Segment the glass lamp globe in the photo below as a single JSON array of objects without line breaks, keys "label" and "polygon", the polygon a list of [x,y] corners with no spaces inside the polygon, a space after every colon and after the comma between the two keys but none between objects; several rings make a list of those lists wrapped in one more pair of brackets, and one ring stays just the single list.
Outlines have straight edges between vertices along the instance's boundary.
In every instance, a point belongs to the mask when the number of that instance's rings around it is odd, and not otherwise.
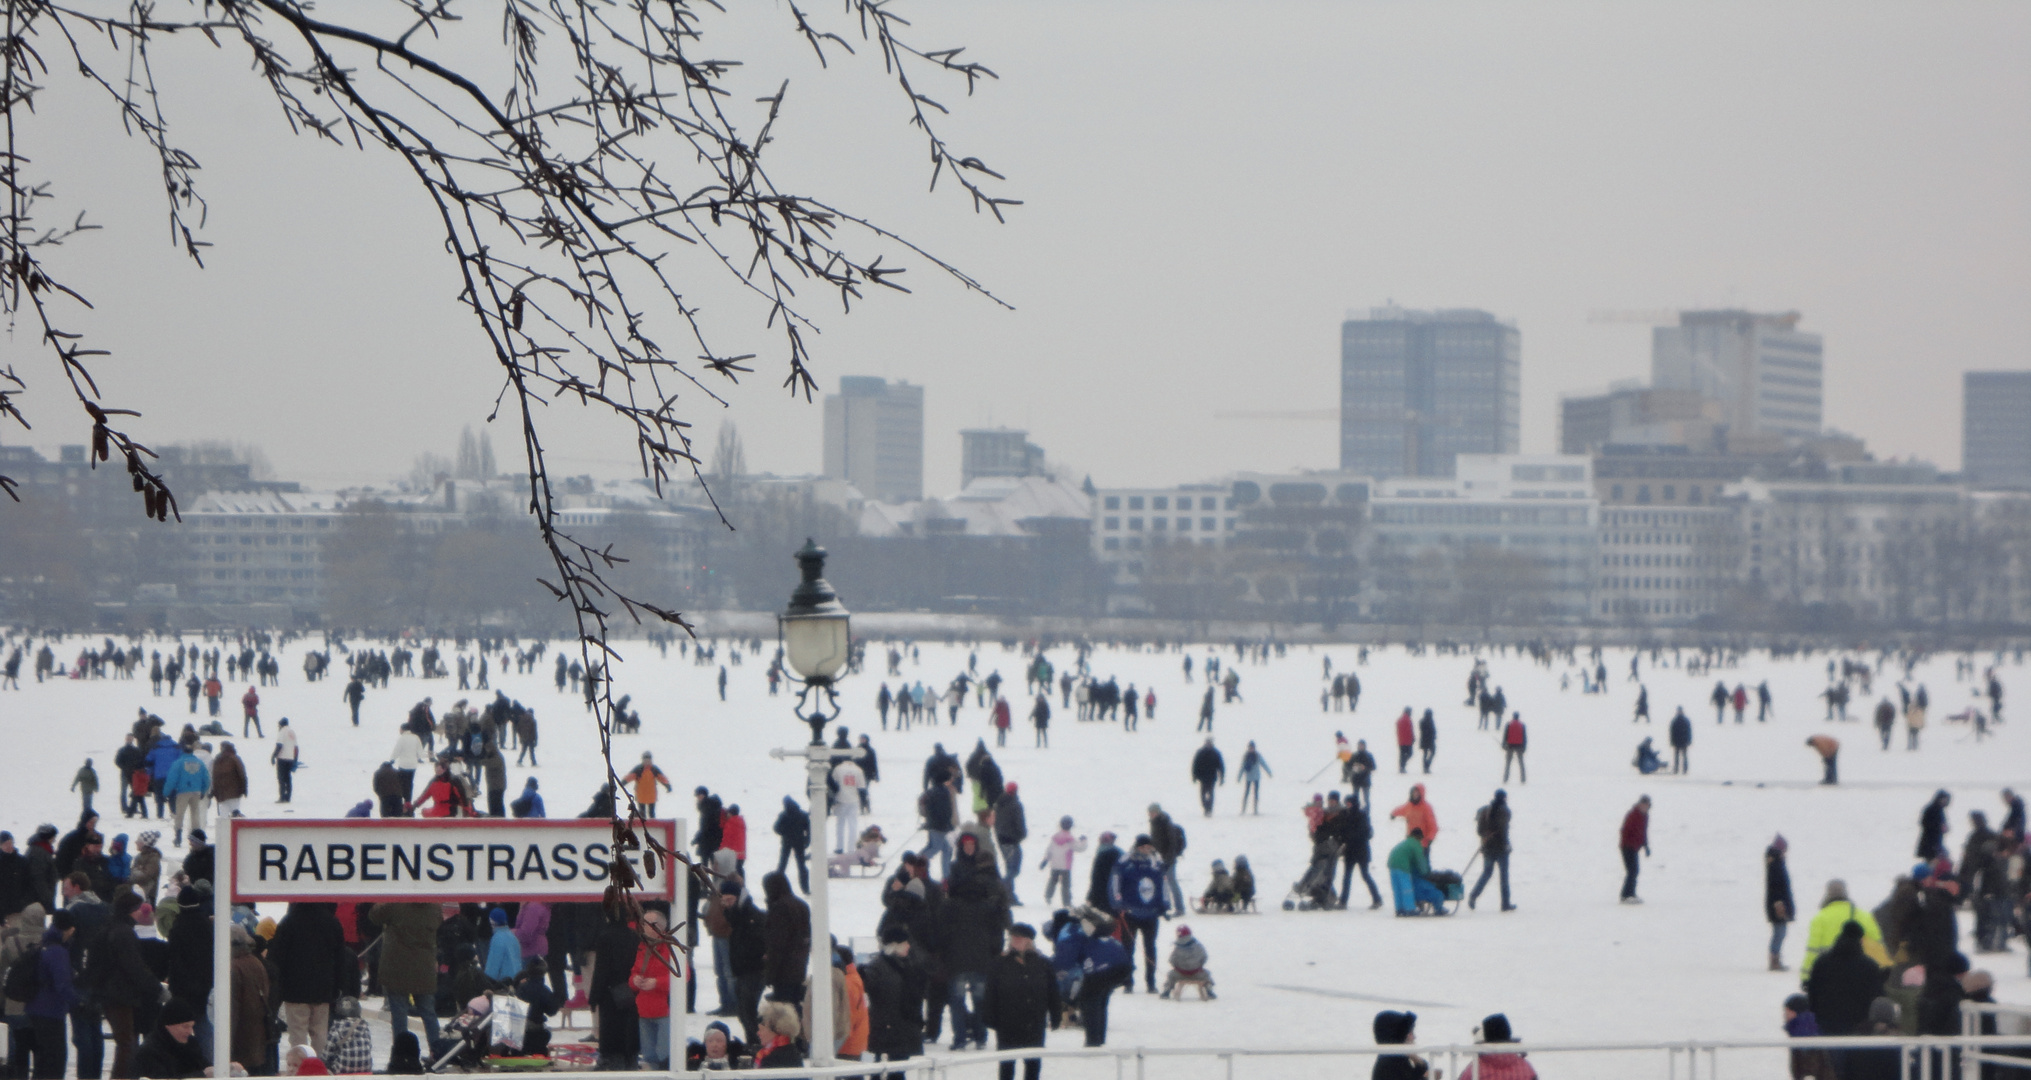
[{"label": "glass lamp globe", "polygon": [[796,556],[804,576],[793,593],[789,604],[780,617],[780,626],[787,662],[794,672],[805,681],[829,681],[844,669],[849,657],[850,639],[850,616],[822,575],[826,552],[809,539]]}]

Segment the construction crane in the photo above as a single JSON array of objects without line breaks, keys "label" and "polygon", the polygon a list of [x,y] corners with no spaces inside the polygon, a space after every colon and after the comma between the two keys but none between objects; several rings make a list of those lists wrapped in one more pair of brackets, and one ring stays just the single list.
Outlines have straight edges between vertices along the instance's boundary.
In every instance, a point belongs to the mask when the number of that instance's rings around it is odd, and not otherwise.
[{"label": "construction crane", "polygon": [[1595,309],[1588,312],[1586,321],[1591,324],[1626,323],[1666,326],[1677,325],[1680,321],[1680,313],[1675,310],[1658,309],[1640,310]]}]

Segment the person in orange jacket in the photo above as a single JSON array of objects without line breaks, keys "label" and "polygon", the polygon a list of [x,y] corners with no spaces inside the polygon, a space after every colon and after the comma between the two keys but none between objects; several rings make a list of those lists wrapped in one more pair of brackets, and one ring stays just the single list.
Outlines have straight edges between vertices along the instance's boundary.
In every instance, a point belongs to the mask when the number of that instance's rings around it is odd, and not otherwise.
[{"label": "person in orange jacket", "polygon": [[1409,801],[1391,811],[1390,818],[1404,818],[1407,830],[1421,832],[1423,844],[1428,852],[1438,833],[1439,828],[1434,811],[1425,798],[1425,788],[1421,783],[1411,787]]},{"label": "person in orange jacket", "polygon": [[1407,773],[1407,766],[1415,746],[1415,732],[1410,708],[1406,707],[1396,721],[1396,735],[1399,752],[1399,773]]},{"label": "person in orange jacket", "polygon": [[663,791],[673,790],[668,778],[653,762],[651,752],[644,751],[639,765],[622,777],[622,782],[635,784],[635,800],[648,818],[655,818],[659,784]]},{"label": "person in orange jacket", "polygon": [[1840,746],[1838,739],[1824,734],[1816,734],[1806,739],[1805,743],[1816,751],[1823,758],[1824,772],[1821,785],[1834,785],[1838,784],[1837,767],[1837,757]]}]

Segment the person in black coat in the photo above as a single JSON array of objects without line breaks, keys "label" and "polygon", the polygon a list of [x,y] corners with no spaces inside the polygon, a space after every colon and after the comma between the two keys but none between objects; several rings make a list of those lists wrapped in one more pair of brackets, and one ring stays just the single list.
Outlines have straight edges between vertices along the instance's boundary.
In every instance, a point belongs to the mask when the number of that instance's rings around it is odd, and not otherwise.
[{"label": "person in black coat", "polygon": [[207,1075],[209,1064],[206,1047],[195,1035],[195,1024],[198,1017],[197,1009],[181,998],[173,998],[161,1008],[160,1023],[141,1045],[133,1060],[134,1073],[117,1075],[136,1075],[158,1080],[181,1080]]},{"label": "person in black coat", "polygon": [[1946,790],[1939,790],[1922,811],[1920,823],[1921,834],[1916,849],[1916,857],[1929,861],[1945,853],[1943,840],[1948,828],[1947,808],[1952,798]]},{"label": "person in black coat", "polygon": [[[1418,723],[1418,746],[1421,752],[1422,773],[1429,774],[1436,754],[1438,735],[1434,713],[1431,709],[1426,709]],[[1500,706],[1497,706],[1497,718],[1499,719]]]},{"label": "person in black coat", "polygon": [[1226,774],[1224,758],[1214,745],[1213,739],[1209,736],[1203,746],[1195,753],[1191,766],[1191,778],[1199,786],[1202,809],[1207,816],[1211,815],[1214,799],[1214,791],[1217,784],[1224,784]]},{"label": "person in black coat", "polygon": [[[969,1040],[984,1047],[986,1030],[983,1004],[988,971],[1001,950],[1004,929],[1010,925],[1009,906],[1000,882],[993,872],[963,857],[955,862],[955,870],[939,915],[937,931],[948,979],[954,1050],[962,1049]],[[974,1002],[970,1014],[966,1003],[970,994]]]},{"label": "person in black coat", "polygon": [[[1377,1014],[1373,1022],[1374,1042],[1379,1045],[1407,1045],[1415,1042],[1414,1029],[1417,1017],[1413,1012],[1382,1011]],[[1423,1080],[1429,1074],[1429,1066],[1421,1057],[1413,1054],[1378,1055],[1371,1074],[1372,1080]]]},{"label": "person in black coat", "polygon": [[608,919],[603,923],[597,938],[593,973],[587,987],[588,1004],[597,1012],[599,1038],[599,1066],[601,1070],[636,1071],[639,1048],[639,1026],[635,1003],[635,991],[628,980],[638,954],[639,934],[633,924]]},{"label": "person in black coat", "polygon": [[810,892],[808,850],[810,839],[810,820],[808,814],[791,795],[783,798],[783,809],[775,820],[774,831],[779,838],[779,860],[776,872],[783,874],[793,854],[796,858],[800,889],[807,894]]},{"label": "person in black coat", "polygon": [[1113,913],[1109,898],[1109,888],[1114,868],[1124,854],[1116,843],[1116,834],[1105,830],[1098,838],[1098,845],[1092,861],[1089,889],[1086,898],[1088,904],[1100,912]]},{"label": "person in black coat", "polygon": [[1335,827],[1334,836],[1341,842],[1342,878],[1340,889],[1340,903],[1343,908],[1350,903],[1352,874],[1357,868],[1371,896],[1371,910],[1381,908],[1382,898],[1369,870],[1372,859],[1371,842],[1373,830],[1367,809],[1350,797],[1342,803],[1342,811],[1331,819]]},{"label": "person in black coat", "polygon": [[34,897],[31,889],[27,856],[17,850],[12,833],[0,831],[0,921],[23,910]]},{"label": "person in black coat", "polygon": [[1766,872],[1764,905],[1767,921],[1773,926],[1769,949],[1769,971],[1787,971],[1781,960],[1781,949],[1789,923],[1795,919],[1796,911],[1786,859],[1789,844],[1781,834],[1775,837],[1765,854]]},{"label": "person in black coat", "polygon": [[267,952],[279,979],[273,987],[273,999],[281,1003],[283,1017],[293,1042],[321,1043],[329,1021],[331,1004],[357,989],[356,967],[353,976],[354,987],[348,991],[345,965],[353,962],[333,903],[290,902]]},{"label": "person in black coat", "polygon": [[764,980],[775,1000],[796,1004],[802,1002],[811,942],[809,907],[792,893],[787,877],[780,873],[770,873],[763,878],[763,890],[767,906],[764,924]]},{"label": "person in black coat", "polygon": [[[995,1030],[998,1051],[1045,1046],[1046,1025],[1056,1029],[1062,1017],[1062,1001],[1052,963],[1034,950],[1035,929],[1020,922],[1010,928],[1008,951],[994,960],[989,968],[982,1010],[986,1026]],[[1041,1069],[1041,1058],[1024,1058],[1024,1080],[1038,1080]],[[1015,1061],[1007,1060],[1000,1062],[999,1080],[1013,1080]]]},{"label": "person in black coat", "polygon": [[1668,740],[1673,752],[1672,773],[1689,772],[1689,751],[1692,741],[1692,724],[1681,707],[1670,722]]},{"label": "person in black coat", "polygon": [[1843,926],[1834,944],[1814,962],[1805,989],[1821,1033],[1831,1037],[1864,1032],[1870,1004],[1883,993],[1886,972],[1863,952],[1864,929],[1858,922],[1851,921]]},{"label": "person in black coat", "polygon": [[913,946],[905,930],[892,924],[880,932],[881,954],[859,970],[868,1002],[869,1024],[868,1051],[887,1061],[905,1061],[918,1055],[924,1043],[923,1014],[925,983],[923,972],[912,958]]},{"label": "person in black coat", "polygon": [[168,940],[169,965],[167,981],[172,997],[188,1002],[207,1000],[213,988],[213,901],[210,891],[187,886],[179,894],[180,911],[172,926]]},{"label": "person in black coat", "polygon": [[134,914],[143,902],[139,895],[127,890],[115,900],[111,921],[98,947],[93,950],[86,979],[111,1028],[114,1046],[113,1077],[134,1076],[133,1061],[139,1042],[136,1017],[152,1012],[161,995],[162,984],[144,959],[135,930]]}]

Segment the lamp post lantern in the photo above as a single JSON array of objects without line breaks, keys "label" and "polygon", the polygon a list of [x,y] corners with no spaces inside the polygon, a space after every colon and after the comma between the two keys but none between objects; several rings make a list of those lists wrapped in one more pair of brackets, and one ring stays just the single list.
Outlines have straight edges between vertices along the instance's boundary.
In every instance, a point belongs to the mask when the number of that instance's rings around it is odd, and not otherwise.
[{"label": "lamp post lantern", "polygon": [[[824,741],[824,728],[841,713],[833,683],[847,665],[850,653],[850,615],[822,575],[826,551],[810,539],[795,555],[803,575],[779,621],[779,632],[788,665],[802,684],[793,713],[810,727],[811,739],[803,754],[806,760],[812,843],[817,844],[821,858],[809,895],[811,938],[807,997],[811,1005],[811,1058],[814,1066],[832,1063],[834,1036],[830,1003],[832,962],[828,896],[829,860],[824,858],[828,820],[828,779],[835,755],[858,756],[854,751],[833,751]],[[791,756],[779,750],[776,756]]]}]

